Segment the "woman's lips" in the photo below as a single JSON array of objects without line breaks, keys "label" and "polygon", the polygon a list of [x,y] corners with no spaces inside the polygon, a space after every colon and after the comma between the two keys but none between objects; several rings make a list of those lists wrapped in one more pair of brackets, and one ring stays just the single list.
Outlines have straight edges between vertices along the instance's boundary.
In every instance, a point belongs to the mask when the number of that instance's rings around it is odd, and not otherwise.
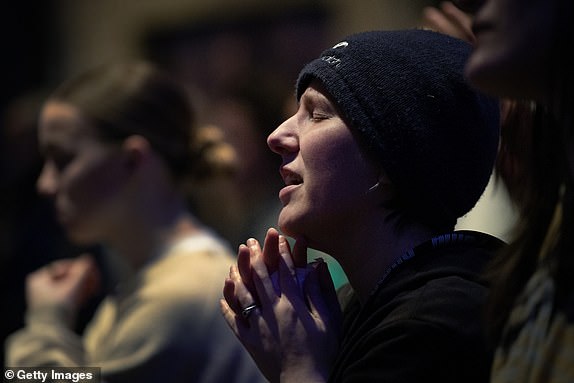
[{"label": "woman's lips", "polygon": [[283,205],[287,204],[293,191],[298,188],[301,184],[293,184],[283,187],[279,192],[279,198]]},{"label": "woman's lips", "polygon": [[69,214],[59,213],[57,215],[57,219],[60,224],[64,226],[68,226],[70,224],[71,220],[71,218]]},{"label": "woman's lips", "polygon": [[70,210],[65,208],[64,204],[61,205],[56,203],[55,210],[56,217],[59,223],[64,226],[68,226],[72,220],[73,218],[72,214],[71,214]]},{"label": "woman's lips", "polygon": [[286,186],[282,188],[279,192],[279,198],[284,207],[286,205],[291,197],[290,196],[296,188],[297,189],[303,182],[302,177],[295,172],[283,165],[280,169],[280,173],[283,180]]}]

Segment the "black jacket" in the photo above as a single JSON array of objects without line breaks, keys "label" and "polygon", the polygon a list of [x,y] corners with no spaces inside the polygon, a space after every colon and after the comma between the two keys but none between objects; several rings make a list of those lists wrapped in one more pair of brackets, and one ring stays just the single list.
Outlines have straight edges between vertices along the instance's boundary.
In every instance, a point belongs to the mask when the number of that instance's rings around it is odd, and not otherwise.
[{"label": "black jacket", "polygon": [[[487,289],[481,274],[485,266],[504,243],[486,234],[467,231],[462,231],[440,237],[416,247],[404,261],[396,265],[362,308],[352,292],[344,310],[344,325],[342,342],[329,382],[382,382],[405,383],[412,382],[469,383],[488,382],[492,355],[485,338],[482,311]],[[340,297],[345,296],[345,286],[339,291]]]}]

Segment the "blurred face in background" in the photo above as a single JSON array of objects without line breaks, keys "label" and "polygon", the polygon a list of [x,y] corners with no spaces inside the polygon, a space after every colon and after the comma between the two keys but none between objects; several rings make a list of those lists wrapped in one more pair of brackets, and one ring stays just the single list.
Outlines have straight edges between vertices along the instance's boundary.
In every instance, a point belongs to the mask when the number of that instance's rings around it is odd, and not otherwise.
[{"label": "blurred face in background", "polygon": [[545,101],[552,73],[553,48],[555,43],[554,26],[556,21],[558,0],[487,0],[478,10],[475,16],[473,29],[476,36],[475,48],[466,66],[466,72],[472,82],[484,91],[506,97],[519,97]]},{"label": "blurred face in background", "polygon": [[126,174],[126,167],[122,160],[120,145],[101,142],[96,136],[94,128],[80,113],[76,108],[69,104],[59,102],[49,101],[44,107],[40,116],[39,127],[39,141],[40,149],[44,156],[44,164],[37,182],[38,192],[53,199],[58,218],[73,242],[84,244],[98,242],[104,239],[106,229],[114,220],[115,208],[120,205],[118,200]]}]

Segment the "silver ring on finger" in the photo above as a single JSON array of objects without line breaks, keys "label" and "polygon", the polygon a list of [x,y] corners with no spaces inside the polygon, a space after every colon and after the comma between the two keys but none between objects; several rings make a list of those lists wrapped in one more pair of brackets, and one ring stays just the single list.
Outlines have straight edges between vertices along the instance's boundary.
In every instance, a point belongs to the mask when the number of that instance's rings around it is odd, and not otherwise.
[{"label": "silver ring on finger", "polygon": [[260,307],[255,303],[253,303],[242,309],[241,313],[244,318],[247,319],[253,311]]}]

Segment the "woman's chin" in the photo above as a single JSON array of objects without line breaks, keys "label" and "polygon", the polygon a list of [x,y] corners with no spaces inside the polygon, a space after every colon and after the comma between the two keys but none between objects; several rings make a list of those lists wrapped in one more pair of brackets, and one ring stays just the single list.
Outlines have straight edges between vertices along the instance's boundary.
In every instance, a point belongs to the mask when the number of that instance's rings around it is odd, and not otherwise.
[{"label": "woman's chin", "polygon": [[92,235],[83,230],[76,228],[65,227],[67,237],[69,241],[76,245],[85,246],[93,245],[98,242],[96,238]]},{"label": "woman's chin", "polygon": [[293,238],[297,237],[301,230],[301,224],[291,216],[284,214],[284,211],[281,211],[278,220],[278,226],[281,232],[285,235]]}]

